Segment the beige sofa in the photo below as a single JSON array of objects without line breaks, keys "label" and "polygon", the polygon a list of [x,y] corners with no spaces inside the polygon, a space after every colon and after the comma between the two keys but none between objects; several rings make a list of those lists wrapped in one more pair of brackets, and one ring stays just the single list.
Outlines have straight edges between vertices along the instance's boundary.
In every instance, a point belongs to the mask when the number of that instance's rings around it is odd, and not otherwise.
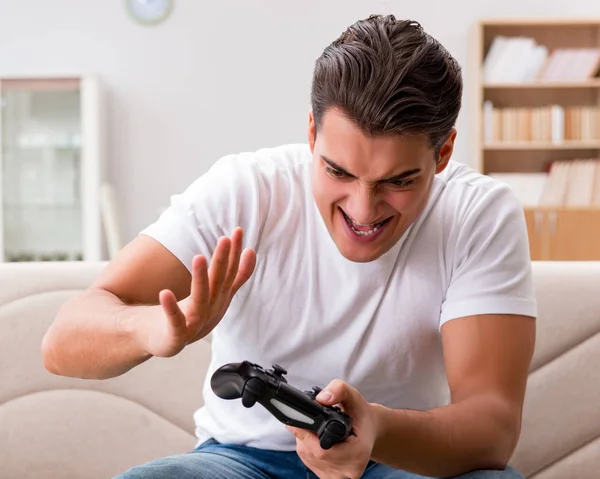
[{"label": "beige sofa", "polygon": [[[46,372],[40,360],[40,342],[59,307],[66,299],[89,284],[105,264],[103,263],[40,263],[0,264],[0,478],[108,478],[129,467],[158,457],[191,449],[195,443],[192,413],[202,403],[201,388],[210,351],[208,342],[199,342],[172,359],[154,359],[119,378],[102,381],[60,378]],[[521,440],[511,463],[529,476],[539,479],[588,479],[600,477],[600,263],[535,263],[534,268],[540,311],[537,348],[530,377]]]}]

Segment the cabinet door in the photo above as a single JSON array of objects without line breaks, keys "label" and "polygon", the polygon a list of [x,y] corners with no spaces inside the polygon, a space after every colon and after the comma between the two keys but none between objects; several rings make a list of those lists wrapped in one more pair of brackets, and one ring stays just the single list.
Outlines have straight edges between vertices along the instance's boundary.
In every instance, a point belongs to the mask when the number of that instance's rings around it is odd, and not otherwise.
[{"label": "cabinet door", "polygon": [[550,259],[557,261],[595,261],[600,260],[600,209],[560,209],[547,211],[547,232],[549,240],[550,254]]},{"label": "cabinet door", "polygon": [[545,232],[545,217],[544,212],[534,209],[525,209],[525,215],[529,239],[530,253],[532,261],[539,261],[548,259],[548,238]]},{"label": "cabinet door", "polygon": [[0,261],[79,260],[101,260],[101,236],[98,192],[100,179],[100,162],[99,147],[100,141],[98,109],[99,105],[97,84],[93,77],[77,78],[0,78]]}]

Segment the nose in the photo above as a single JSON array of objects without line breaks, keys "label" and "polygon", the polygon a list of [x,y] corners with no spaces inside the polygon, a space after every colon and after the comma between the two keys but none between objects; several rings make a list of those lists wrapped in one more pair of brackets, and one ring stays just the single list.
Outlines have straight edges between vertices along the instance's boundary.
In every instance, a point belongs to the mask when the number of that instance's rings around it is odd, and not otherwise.
[{"label": "nose", "polygon": [[344,210],[357,223],[364,225],[369,225],[377,221],[381,215],[380,203],[377,192],[374,186],[358,184],[355,191],[348,197]]}]

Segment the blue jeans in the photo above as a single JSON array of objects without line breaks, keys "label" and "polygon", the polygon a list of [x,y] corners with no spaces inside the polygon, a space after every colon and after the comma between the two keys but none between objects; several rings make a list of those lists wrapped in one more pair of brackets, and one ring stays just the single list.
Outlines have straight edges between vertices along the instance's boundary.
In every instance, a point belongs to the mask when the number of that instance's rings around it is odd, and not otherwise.
[{"label": "blue jeans", "polygon": [[[287,452],[264,450],[244,446],[221,444],[214,440],[208,440],[200,445],[193,451],[183,454],[161,458],[133,468],[116,477],[115,479],[264,479],[314,479],[318,478],[303,463],[296,452]],[[361,479],[425,479],[422,476],[396,469],[371,461]],[[501,471],[478,471],[458,476],[457,479],[523,479],[523,475],[511,468]]]}]

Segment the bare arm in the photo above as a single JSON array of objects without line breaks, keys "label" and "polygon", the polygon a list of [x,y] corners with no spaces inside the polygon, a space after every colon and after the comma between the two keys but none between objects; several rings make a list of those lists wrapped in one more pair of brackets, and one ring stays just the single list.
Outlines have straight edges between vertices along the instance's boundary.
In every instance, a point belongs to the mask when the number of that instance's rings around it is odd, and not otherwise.
[{"label": "bare arm", "polygon": [[76,377],[101,379],[118,376],[154,356],[168,357],[177,354],[187,345],[205,336],[219,323],[236,291],[252,274],[255,262],[254,252],[249,250],[242,252],[242,231],[238,227],[230,238],[221,238],[214,253],[210,269],[205,258],[199,255],[194,258],[192,275],[180,261],[158,242],[146,236],[139,236],[123,249],[88,289],[64,304],[42,341],[42,355],[46,369],[55,374]]},{"label": "bare arm", "polygon": [[442,328],[442,338],[448,380],[451,392],[451,405],[426,411],[394,410],[373,404],[375,420],[379,431],[372,454],[374,460],[426,476],[448,477],[479,469],[501,469],[505,467],[515,448],[520,434],[521,417],[527,378],[535,341],[535,319],[528,317],[504,315],[487,315],[457,319],[447,322]]}]

